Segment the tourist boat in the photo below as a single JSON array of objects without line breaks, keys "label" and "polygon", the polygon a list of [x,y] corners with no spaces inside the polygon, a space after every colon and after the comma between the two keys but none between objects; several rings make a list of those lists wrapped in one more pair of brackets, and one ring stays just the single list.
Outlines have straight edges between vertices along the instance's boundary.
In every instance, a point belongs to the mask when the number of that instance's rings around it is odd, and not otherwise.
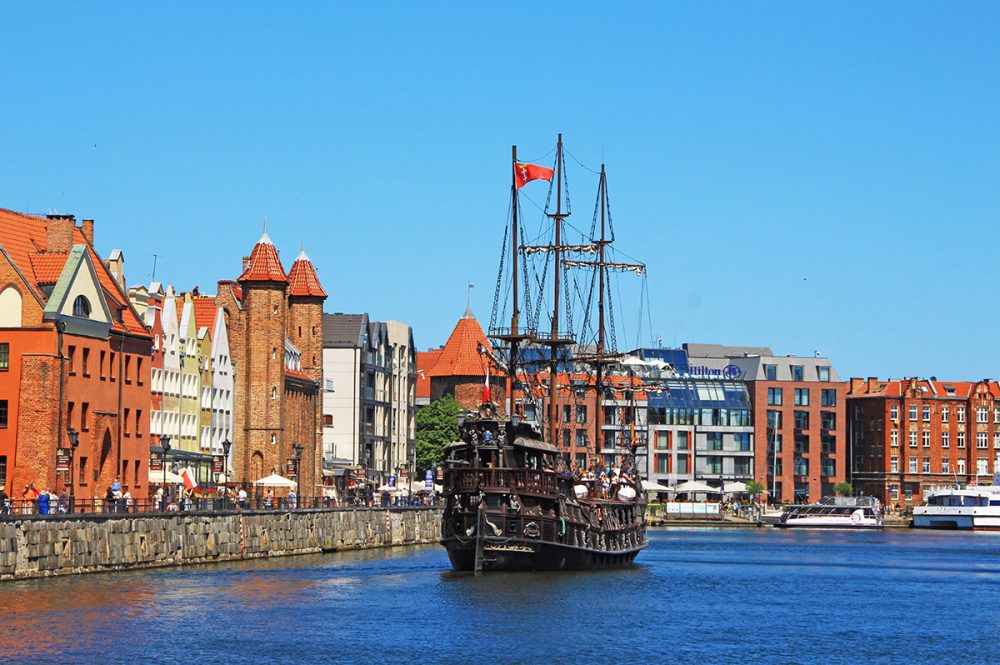
[{"label": "tourist boat", "polygon": [[[496,351],[480,347],[484,359],[507,377],[507,409],[490,401],[488,378],[480,408],[460,416],[459,439],[445,449],[443,492],[445,499],[441,540],[455,569],[467,571],[548,570],[574,570],[630,565],[646,544],[645,505],[639,474],[632,467],[640,438],[631,433],[619,456],[609,464],[619,470],[609,492],[599,480],[582,480],[568,471],[557,447],[557,380],[548,380],[549,410],[542,429],[518,418],[514,392],[535,403],[533,388],[525,383],[525,348],[535,353],[534,363],[548,362],[550,379],[560,376],[566,363],[585,364],[595,370],[589,387],[572,387],[594,395],[595,432],[603,432],[601,400],[622,357],[613,353],[613,326],[610,344],[605,335],[605,299],[608,270],[643,272],[645,265],[608,262],[604,255],[614,236],[606,236],[606,179],[602,165],[599,190],[600,230],[598,234],[596,214],[590,237],[577,246],[565,243],[561,231],[569,210],[569,200],[563,208],[564,169],[562,136],[557,141],[554,169],[518,163],[515,146],[512,167],[510,246],[503,240],[513,304],[509,328],[498,328],[496,301],[489,334],[497,344]],[[599,302],[595,342],[585,355],[572,353],[579,348],[572,332],[560,328],[560,275],[572,268],[592,269]],[[518,189],[531,179],[549,180],[554,212],[546,205],[545,214],[553,223],[553,241],[544,246],[519,246]],[[532,282],[525,264],[518,268],[520,258],[542,255],[553,258],[551,332],[539,333],[536,329],[542,294],[540,289],[533,302],[519,298],[519,280],[524,275],[524,287],[543,285],[548,269]],[[588,459],[608,463],[598,441]],[[573,253],[588,253],[597,260],[573,260]],[[504,278],[503,256],[496,294],[501,294]],[[528,311],[527,322],[519,319],[522,303]]]},{"label": "tourist boat", "polygon": [[1000,530],[1000,486],[974,486],[958,487],[929,492],[925,505],[913,507],[913,526],[917,528],[987,530]]},{"label": "tourist boat", "polygon": [[786,507],[775,526],[782,528],[831,528],[854,529],[878,529],[883,527],[881,510],[873,497],[826,497],[818,503],[802,505],[793,505]]}]

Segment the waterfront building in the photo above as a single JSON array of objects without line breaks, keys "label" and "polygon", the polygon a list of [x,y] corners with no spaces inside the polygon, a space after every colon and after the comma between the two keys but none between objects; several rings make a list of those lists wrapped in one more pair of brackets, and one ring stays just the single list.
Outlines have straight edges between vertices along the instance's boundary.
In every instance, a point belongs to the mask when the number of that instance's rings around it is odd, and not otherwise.
[{"label": "waterfront building", "polygon": [[686,369],[677,368],[690,376],[709,376],[741,381],[747,385],[752,405],[754,478],[763,484],[770,500],[785,502],[812,502],[834,494],[834,485],[847,478],[845,411],[846,384],[841,382],[831,362],[824,357],[775,356],[768,347],[745,347],[708,344],[684,344],[688,362]]},{"label": "waterfront building", "polygon": [[[105,264],[94,248],[94,221],[85,219],[78,227],[73,215],[50,215],[44,218],[0,209],[0,444],[0,478],[13,498],[20,498],[24,485],[33,484],[39,489],[72,489],[78,499],[101,497],[117,476],[138,497],[147,490],[149,427],[151,334],[124,291],[124,255],[116,250]],[[70,429],[78,436],[78,447],[72,451]]]},{"label": "waterfront building", "polygon": [[991,484],[994,472],[1000,471],[1000,385],[995,381],[949,382],[932,379],[910,378],[886,381],[875,378],[852,378],[847,396],[847,419],[852,450],[851,478],[856,490],[878,497],[888,504],[914,505],[921,502],[926,492],[958,484]]},{"label": "waterfront building", "polygon": [[324,314],[323,360],[324,364],[323,421],[324,460],[335,474],[345,467],[363,467],[370,478],[378,482],[408,466],[415,449],[415,410],[416,372],[411,328],[407,325],[396,321],[371,322],[367,314],[337,314]]},{"label": "waterfront building", "polygon": [[234,481],[250,483],[274,472],[290,477],[297,475],[302,495],[313,495],[319,492],[322,429],[320,389],[323,384],[322,347],[323,325],[322,310],[327,294],[320,283],[315,268],[304,251],[299,254],[288,273],[283,268],[277,250],[265,232],[243,263],[243,271],[235,281],[219,281],[216,303],[224,311],[233,368],[234,392],[231,459]]}]

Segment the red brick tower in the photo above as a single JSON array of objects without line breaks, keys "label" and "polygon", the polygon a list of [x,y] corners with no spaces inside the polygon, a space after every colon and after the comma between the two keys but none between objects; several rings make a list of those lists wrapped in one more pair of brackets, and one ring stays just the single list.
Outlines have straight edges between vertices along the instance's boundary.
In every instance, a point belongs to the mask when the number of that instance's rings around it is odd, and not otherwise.
[{"label": "red brick tower", "polygon": [[317,385],[299,387],[297,382],[288,381],[288,398],[299,404],[289,404],[289,416],[305,420],[306,414],[311,413],[312,417],[299,428],[299,443],[304,449],[302,454],[300,486],[302,495],[319,494],[316,481],[319,475],[322,452],[322,402],[320,398],[323,378],[323,304],[328,295],[320,283],[315,268],[303,249],[293,263],[289,273],[289,284],[287,336],[301,353],[301,372],[314,381]]},{"label": "red brick tower", "polygon": [[283,463],[291,456],[284,435],[284,373],[287,306],[286,293],[289,283],[275,247],[265,232],[254,247],[244,270],[237,280],[242,290],[242,314],[243,322],[241,356],[236,369],[242,393],[237,393],[238,410],[242,410],[242,432],[235,443],[243,445],[234,453],[234,464],[237,478],[252,482],[273,472],[281,473]]}]

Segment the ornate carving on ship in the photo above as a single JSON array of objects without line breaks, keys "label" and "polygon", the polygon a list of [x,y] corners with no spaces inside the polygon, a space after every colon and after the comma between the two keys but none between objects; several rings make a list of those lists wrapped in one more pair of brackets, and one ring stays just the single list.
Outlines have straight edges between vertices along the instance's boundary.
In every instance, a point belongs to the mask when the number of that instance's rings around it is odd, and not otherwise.
[{"label": "ornate carving on ship", "polygon": [[[509,417],[498,413],[497,405],[489,400],[488,383],[479,409],[460,418],[460,438],[445,449],[443,492],[446,499],[441,538],[455,569],[473,571],[510,570],[572,570],[629,565],[647,544],[641,479],[633,463],[639,439],[633,432],[614,461],[601,454],[601,396],[615,391],[608,369],[622,359],[607,340],[605,328],[608,271],[631,271],[642,275],[644,264],[607,261],[605,251],[614,239],[606,237],[606,179],[602,165],[597,207],[590,237],[576,244],[565,244],[562,231],[570,206],[563,207],[564,160],[561,134],[556,147],[554,169],[518,162],[515,146],[512,159],[511,226],[505,239],[490,335],[498,344],[497,354],[486,348],[479,349],[495,368],[506,376]],[[567,363],[589,366],[591,379],[575,389],[594,396],[596,428],[593,455],[588,457],[610,468],[607,474],[572,473],[558,446],[556,410],[560,375]],[[596,342],[582,354],[571,325],[560,327],[560,280],[569,269],[592,270],[591,294],[597,293],[597,326],[591,326]],[[519,245],[518,236],[523,236],[518,209],[518,191],[527,181],[539,179],[551,182],[544,215],[552,222],[552,241],[545,245]],[[520,419],[516,401],[534,401],[529,364],[538,365],[540,354],[547,354],[549,377],[545,438],[533,425]],[[543,288],[539,288],[532,307],[527,286],[543,286],[548,269],[532,281],[518,259],[541,254],[551,256],[553,289],[550,329],[540,334],[537,327]],[[497,327],[497,304],[504,276],[504,256],[509,256],[509,291],[512,296],[510,327]],[[520,319],[522,303],[529,311],[527,326]],[[525,361],[522,351],[531,348],[536,359]],[[523,297],[518,297],[521,277],[525,283]],[[554,189],[556,209],[548,211]],[[592,258],[583,261],[577,254],[589,254]],[[601,229],[597,233],[598,208]]]}]

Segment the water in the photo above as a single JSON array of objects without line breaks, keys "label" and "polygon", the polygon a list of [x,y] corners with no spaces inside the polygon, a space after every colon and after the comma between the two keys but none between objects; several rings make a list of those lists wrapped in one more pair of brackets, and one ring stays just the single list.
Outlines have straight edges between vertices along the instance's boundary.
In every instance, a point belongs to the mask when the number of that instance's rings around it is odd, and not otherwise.
[{"label": "water", "polygon": [[672,529],[650,531],[651,544],[632,569],[586,573],[473,575],[451,572],[443,549],[430,546],[0,584],[0,661],[42,663],[304,663],[308,662],[451,663],[662,663],[797,662],[806,663],[911,662],[998,662],[1000,626],[1000,535],[890,530],[880,532]]}]

